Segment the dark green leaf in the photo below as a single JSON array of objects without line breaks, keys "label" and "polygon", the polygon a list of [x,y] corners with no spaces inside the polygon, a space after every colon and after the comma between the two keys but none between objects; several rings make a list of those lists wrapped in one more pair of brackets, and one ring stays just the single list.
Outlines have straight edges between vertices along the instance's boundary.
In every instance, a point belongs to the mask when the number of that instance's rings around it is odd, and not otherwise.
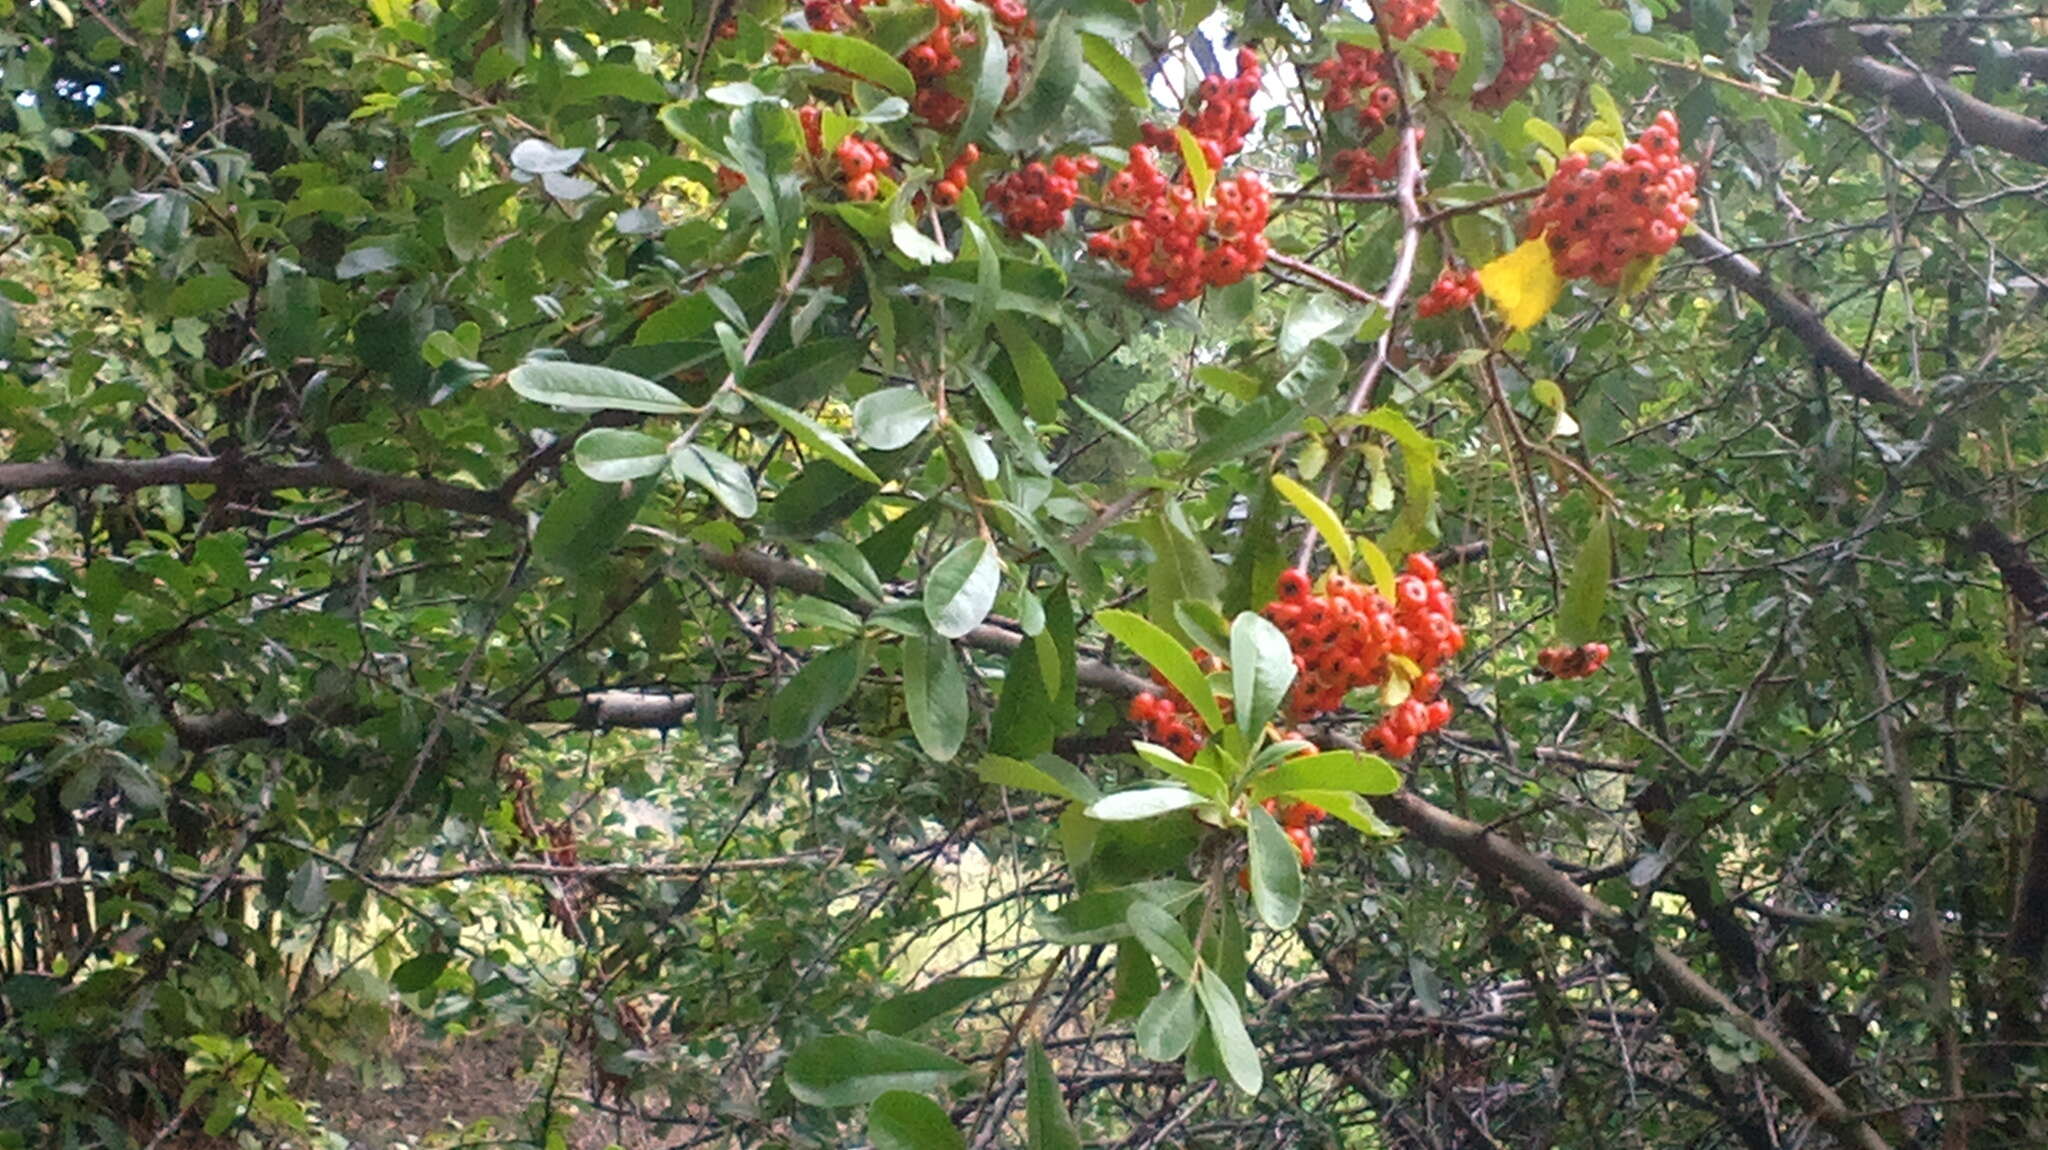
[{"label": "dark green leaf", "polygon": [[530,400],[573,411],[621,410],[654,414],[679,414],[689,409],[676,395],[652,382],[627,373],[600,366],[548,360],[536,360],[521,364],[510,372],[508,381],[515,392]]},{"label": "dark green leaf", "polygon": [[1249,867],[1252,901],[1262,920],[1272,929],[1281,930],[1291,927],[1300,914],[1302,899],[1302,877],[1298,852],[1276,820],[1259,804],[1250,808],[1249,847]]},{"label": "dark green leaf", "polygon": [[1273,624],[1258,614],[1248,611],[1238,615],[1231,627],[1229,647],[1236,721],[1248,740],[1255,740],[1266,724],[1278,711],[1294,681],[1296,674],[1293,651],[1286,636]]},{"label": "dark green leaf", "polygon": [[923,1094],[902,1090],[889,1090],[877,1097],[869,1108],[867,1123],[868,1140],[874,1150],[965,1150],[966,1141],[943,1107]]},{"label": "dark green leaf", "polygon": [[1608,518],[1603,514],[1596,517],[1580,547],[1573,566],[1559,613],[1559,637],[1565,642],[1576,646],[1599,639],[1612,567],[1611,532]]},{"label": "dark green leaf", "polygon": [[807,740],[825,718],[851,695],[865,664],[865,649],[862,643],[854,642],[833,649],[809,660],[784,684],[771,701],[769,711],[769,727],[772,737],[787,746]]},{"label": "dark green leaf", "polygon": [[1059,1081],[1042,1044],[1032,1042],[1027,1053],[1027,1088],[1026,1109],[1028,1150],[1080,1150],[1082,1143],[1078,1132],[1067,1110]]},{"label": "dark green leaf", "polygon": [[840,1107],[870,1103],[891,1090],[924,1091],[941,1088],[970,1073],[969,1067],[927,1046],[885,1034],[833,1035],[811,1041],[796,1051],[784,1067],[784,1078],[792,1093],[801,1101],[817,1106]]},{"label": "dark green leaf", "polygon": [[672,453],[673,469],[679,478],[702,487],[733,515],[743,519],[752,517],[758,509],[758,501],[751,479],[744,466],[722,453],[693,444],[687,444]]},{"label": "dark green leaf", "polygon": [[968,722],[968,698],[965,678],[950,642],[941,637],[919,634],[904,637],[902,651],[907,708],[913,732],[925,753],[937,761],[951,760],[964,741]]},{"label": "dark green leaf", "polygon": [[643,433],[621,429],[599,428],[585,433],[575,442],[574,457],[578,468],[591,479],[605,483],[619,483],[659,473],[668,467],[667,442]]},{"label": "dark green leaf", "polygon": [[994,546],[985,539],[977,538],[961,542],[936,563],[925,580],[923,599],[925,615],[936,633],[949,639],[962,637],[981,623],[992,608],[1001,584],[1001,561]]},{"label": "dark green leaf", "polygon": [[906,991],[876,1005],[869,1014],[867,1024],[870,1031],[893,1035],[905,1035],[1008,983],[1007,978],[988,976],[946,978],[914,991]]}]

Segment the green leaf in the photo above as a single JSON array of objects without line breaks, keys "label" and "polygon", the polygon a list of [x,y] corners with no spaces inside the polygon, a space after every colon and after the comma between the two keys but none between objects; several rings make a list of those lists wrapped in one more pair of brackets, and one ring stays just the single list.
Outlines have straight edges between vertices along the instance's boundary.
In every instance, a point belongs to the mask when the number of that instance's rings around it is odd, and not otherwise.
[{"label": "green leaf", "polygon": [[1331,552],[1333,564],[1341,571],[1348,574],[1353,556],[1352,541],[1337,513],[1316,494],[1290,477],[1277,473],[1271,477],[1272,485],[1310,522]]},{"label": "green leaf", "polygon": [[1242,459],[1274,443],[1299,427],[1303,410],[1297,402],[1286,395],[1267,394],[1240,409],[1220,430],[1206,437],[1191,453],[1183,470],[1186,474],[1198,475],[1217,465]]},{"label": "green leaf", "polygon": [[1179,785],[1154,785],[1120,792],[1106,796],[1089,805],[1086,812],[1090,817],[1107,822],[1135,821],[1147,819],[1201,805],[1208,801],[1200,794]]},{"label": "green leaf", "polygon": [[1400,775],[1384,759],[1364,752],[1337,750],[1291,759],[1252,778],[1250,790],[1251,798],[1258,800],[1304,790],[1341,791],[1370,795],[1392,794],[1400,788]]},{"label": "green leaf", "polygon": [[752,478],[741,464],[720,452],[693,444],[687,444],[672,453],[672,467],[679,478],[704,488],[735,517],[743,519],[752,517],[758,509],[758,498],[752,485]]},{"label": "green leaf", "polygon": [[959,144],[979,142],[986,134],[1008,91],[1010,57],[1008,44],[998,32],[992,19],[984,10],[976,14],[981,44],[973,89],[970,95],[968,110],[956,139]]},{"label": "green leaf", "polygon": [[586,73],[565,78],[561,86],[561,103],[565,107],[606,98],[617,98],[641,103],[658,105],[669,101],[670,94],[657,77],[631,64],[619,63],[592,64]]},{"label": "green leaf", "polygon": [[923,598],[924,612],[934,631],[948,639],[959,638],[980,625],[992,608],[1001,584],[1001,561],[994,545],[984,539],[976,538],[962,542],[940,559],[926,577]]},{"label": "green leaf", "polygon": [[1052,637],[1041,635],[1026,639],[1008,655],[998,704],[990,720],[989,750],[1021,758],[1049,752],[1059,732],[1055,725],[1055,713],[1039,650],[1055,646]]},{"label": "green leaf", "polygon": [[1173,604],[1173,617],[1189,641],[1213,653],[1230,649],[1230,625],[1216,607],[1207,600],[1183,599]]},{"label": "green leaf", "polygon": [[879,486],[882,481],[841,437],[803,413],[757,393],[742,391],[748,400],[765,413],[807,449],[823,457],[859,479]]},{"label": "green leaf", "polygon": [[398,966],[391,975],[391,986],[400,993],[418,993],[434,985],[450,963],[453,956],[445,952],[431,952],[414,956]]},{"label": "green leaf", "polygon": [[924,1091],[940,1088],[972,1073],[966,1065],[927,1046],[885,1034],[868,1033],[855,1035],[835,1035],[813,1040],[797,1050],[783,1068],[785,1081],[798,1100],[816,1106],[841,1107],[870,1103],[891,1090]]},{"label": "green leaf", "polygon": [[834,581],[861,600],[878,606],[884,599],[884,588],[865,555],[858,547],[841,539],[830,536],[814,540],[802,549]]},{"label": "green leaf", "polygon": [[784,745],[792,745],[806,741],[828,715],[850,696],[861,675],[866,660],[863,643],[856,641],[833,649],[809,660],[776,693],[769,705],[769,728],[771,736]]},{"label": "green leaf", "polygon": [[1256,1050],[1244,1026],[1239,1003],[1228,987],[1213,970],[1203,967],[1194,986],[1227,1073],[1232,1082],[1247,1095],[1257,1095],[1262,1087],[1262,1074]]},{"label": "green leaf", "polygon": [[870,1031],[893,1035],[904,1035],[1008,983],[1006,978],[990,976],[946,978],[919,989],[904,992],[875,1005],[868,1016],[867,1025]]},{"label": "green leaf", "polygon": [[1151,108],[1152,103],[1146,83],[1136,67],[1126,55],[1109,41],[1091,33],[1083,32],[1081,36],[1084,60],[1134,108],[1142,114]]},{"label": "green leaf", "polygon": [[1133,937],[1165,968],[1183,980],[1192,978],[1196,959],[1194,946],[1180,921],[1171,913],[1154,903],[1139,901],[1132,903],[1125,916]]},{"label": "green leaf", "polygon": [[1256,378],[1241,371],[1218,365],[1204,365],[1195,368],[1194,377],[1197,382],[1244,402],[1248,402],[1257,399],[1263,389],[1261,382]]},{"label": "green leaf", "polygon": [[1102,628],[1160,672],[1174,688],[1181,692],[1212,731],[1220,731],[1224,726],[1219,705],[1204,676],[1187,650],[1164,630],[1139,615],[1118,608],[1098,612],[1096,619]]},{"label": "green leaf", "polygon": [[585,433],[575,442],[574,457],[578,468],[586,475],[599,482],[618,483],[656,474],[667,468],[669,463],[666,441],[639,432],[621,429],[599,428]]},{"label": "green leaf", "polygon": [[943,505],[938,498],[921,501],[858,544],[879,577],[885,580],[895,580],[907,558],[919,532],[937,516]]},{"label": "green leaf", "polygon": [[1168,987],[1151,1000],[1138,1019],[1134,1029],[1139,1052],[1147,1058],[1156,1061],[1172,1061],[1181,1057],[1193,1042],[1200,1024],[1192,987],[1184,982]]},{"label": "green leaf", "polygon": [[1212,603],[1220,595],[1224,577],[1207,546],[1188,523],[1179,505],[1170,503],[1157,515],[1147,518],[1138,526],[1138,533],[1152,549],[1153,557],[1146,583],[1148,617],[1183,644],[1195,642],[1197,637],[1183,629],[1178,617],[1179,605],[1185,602]]},{"label": "green leaf", "polygon": [[901,1090],[891,1090],[883,1093],[870,1105],[867,1118],[867,1138],[873,1150],[965,1150],[966,1140],[943,1107],[924,1094]]},{"label": "green leaf", "polygon": [[984,757],[976,766],[975,772],[984,781],[991,784],[1029,790],[1084,803],[1094,802],[1101,795],[1097,787],[1074,766],[1050,754],[1041,755],[1028,762],[1005,756],[992,754]]},{"label": "green leaf", "polygon": [[1205,765],[1185,762],[1167,748],[1143,741],[1133,741],[1132,750],[1145,762],[1220,805],[1224,804],[1228,791],[1227,785],[1220,774]]},{"label": "green leaf", "polygon": [[1597,516],[1581,545],[1565,590],[1565,596],[1559,612],[1559,637],[1565,642],[1576,646],[1599,639],[1612,567],[1611,531],[1608,517],[1604,513]]},{"label": "green leaf", "polygon": [[689,409],[676,395],[646,379],[607,367],[548,360],[532,360],[513,368],[507,379],[513,390],[526,399],[571,411],[621,410],[654,414],[680,414]]},{"label": "green leaf", "polygon": [[1254,612],[1246,611],[1239,614],[1231,625],[1230,652],[1234,705],[1236,722],[1248,741],[1255,741],[1268,721],[1279,709],[1294,681],[1297,670],[1292,649],[1287,638],[1274,624]]},{"label": "green leaf", "polygon": [[964,741],[968,722],[968,699],[966,682],[951,643],[945,639],[920,633],[903,638],[902,653],[907,709],[914,735],[928,756],[939,761],[950,761]]},{"label": "green leaf", "polygon": [[861,442],[878,451],[896,451],[914,442],[936,419],[936,407],[918,388],[908,386],[881,389],[862,397],[852,406],[855,431]]},{"label": "green leaf", "polygon": [[319,915],[329,904],[327,884],[324,867],[320,860],[309,856],[300,866],[294,869],[288,887],[288,901],[290,906],[301,915],[309,918]]},{"label": "green leaf", "polygon": [[1019,137],[1030,137],[1058,128],[1073,112],[1072,101],[1082,68],[1082,48],[1075,26],[1065,11],[1053,16],[1044,29],[1035,52],[1036,66],[1006,115],[1006,126]]},{"label": "green leaf", "polygon": [[1153,961],[1141,945],[1127,938],[1116,943],[1116,962],[1112,984],[1112,1003],[1105,1020],[1113,1022],[1138,1017],[1160,991],[1159,977]]},{"label": "green leaf", "polygon": [[787,29],[781,32],[790,44],[822,62],[852,73],[898,96],[908,99],[916,92],[915,79],[906,67],[880,48],[862,39],[829,33]]},{"label": "green leaf", "polygon": [[1055,422],[1059,417],[1059,408],[1066,395],[1066,390],[1050,359],[1019,319],[1009,314],[998,314],[993,318],[999,338],[1017,375],[1029,415],[1042,423]]},{"label": "green leaf", "polygon": [[1293,925],[1300,913],[1302,900],[1302,878],[1299,853],[1277,821],[1260,804],[1250,807],[1249,846],[1249,870],[1252,901],[1262,920],[1272,929],[1283,930]]},{"label": "green leaf", "polygon": [[1578,433],[1579,425],[1568,412],[1566,398],[1561,387],[1554,380],[1542,379],[1532,384],[1530,391],[1532,398],[1552,411],[1555,418],[1547,437],[1568,437]]},{"label": "green leaf", "polygon": [[1393,838],[1398,832],[1378,816],[1367,800],[1355,792],[1331,790],[1295,789],[1284,793],[1294,800],[1313,804],[1332,816],[1364,834],[1379,838]]},{"label": "green leaf", "polygon": [[1067,1110],[1059,1082],[1049,1059],[1041,1044],[1032,1041],[1027,1052],[1027,1095],[1026,1100],[1027,1150],[1081,1150],[1081,1138]]},{"label": "green leaf", "polygon": [[1568,153],[1567,141],[1561,131],[1546,120],[1532,116],[1524,123],[1524,133],[1560,159]]},{"label": "green leaf", "polygon": [[1396,410],[1380,406],[1360,417],[1360,424],[1386,433],[1401,448],[1406,487],[1402,509],[1393,528],[1387,535],[1383,544],[1390,553],[1401,554],[1425,549],[1437,542],[1436,515],[1436,444]]},{"label": "green leaf", "polygon": [[1055,945],[1072,946],[1114,941],[1132,937],[1126,916],[1133,902],[1153,902],[1172,912],[1192,901],[1203,889],[1189,882],[1170,879],[1090,892],[1073,899],[1055,911],[1037,916],[1035,924],[1040,934]]},{"label": "green leaf", "polygon": [[535,527],[532,544],[535,560],[545,570],[566,575],[586,571],[607,555],[632,522],[639,509],[654,489],[654,484],[635,482],[623,490],[620,484],[599,483],[578,472],[568,473],[566,488],[551,501]]},{"label": "green leaf", "polygon": [[174,317],[195,317],[209,314],[246,297],[249,293],[248,288],[236,276],[226,273],[214,273],[199,276],[183,281],[172,291],[167,304],[168,313]]}]

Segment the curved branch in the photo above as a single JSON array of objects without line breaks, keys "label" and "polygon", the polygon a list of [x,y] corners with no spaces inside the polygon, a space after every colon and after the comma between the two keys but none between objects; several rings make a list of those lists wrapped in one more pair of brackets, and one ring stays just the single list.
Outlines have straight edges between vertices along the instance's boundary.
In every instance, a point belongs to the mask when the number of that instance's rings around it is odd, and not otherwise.
[{"label": "curved branch", "polygon": [[[1896,389],[1854,349],[1830,331],[1818,312],[1775,285],[1760,267],[1708,232],[1696,231],[1683,239],[1682,246],[1715,276],[1757,301],[1771,318],[1804,343],[1817,362],[1843,381],[1851,393],[1875,406],[1879,416],[1896,429],[1908,430],[1922,409],[1918,400]],[[1963,484],[1942,465],[1947,453],[1932,447],[1935,474],[1945,492],[1970,514],[1971,524],[1960,537],[1961,544],[1987,558],[1999,572],[2007,591],[2037,626],[2048,627],[2048,578],[2032,561],[2025,543],[1993,523],[1990,511],[1966,492]]]},{"label": "curved branch", "polygon": [[1797,24],[1774,30],[1772,42],[1773,55],[1816,76],[1839,74],[1845,90],[1890,104],[1906,114],[1947,126],[1967,143],[1989,147],[2037,164],[2048,165],[2048,123],[1996,106],[1927,73],[1884,63],[1843,46],[1841,29],[1821,25]]},{"label": "curved branch", "polygon": [[299,488],[337,489],[391,503],[413,503],[461,513],[509,521],[515,519],[507,491],[481,489],[428,478],[372,472],[333,458],[312,463],[268,464],[232,455],[207,456],[176,453],[147,459],[45,460],[21,463],[0,463],[0,494],[40,490],[74,490],[110,486],[127,491],[147,487],[207,484],[245,490],[277,490]]}]

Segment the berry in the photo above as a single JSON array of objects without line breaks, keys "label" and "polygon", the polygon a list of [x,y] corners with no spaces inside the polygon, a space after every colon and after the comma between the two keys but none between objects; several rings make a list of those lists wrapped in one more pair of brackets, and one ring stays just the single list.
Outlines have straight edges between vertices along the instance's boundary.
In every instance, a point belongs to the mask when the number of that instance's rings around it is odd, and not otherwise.
[{"label": "berry", "polygon": [[1695,168],[1680,157],[1679,128],[1669,110],[1658,113],[1654,125],[1617,157],[1595,169],[1586,155],[1577,152],[1564,158],[1531,213],[1524,230],[1529,237],[1545,236],[1552,250],[1559,276],[1590,279],[1611,287],[1639,260],[1658,258],[1670,249],[1697,212]]},{"label": "berry", "polygon": [[1541,67],[1554,53],[1557,43],[1555,32],[1548,23],[1530,16],[1514,3],[1496,3],[1493,10],[1500,27],[1503,58],[1502,67],[1491,82],[1473,93],[1472,105],[1479,110],[1494,111],[1504,108],[1529,88]]},{"label": "berry", "polygon": [[1540,652],[1537,659],[1539,668],[1548,676],[1560,679],[1575,679],[1587,677],[1601,669],[1611,653],[1607,644],[1595,642],[1576,647],[1558,646],[1547,648]]},{"label": "berry", "polygon": [[1012,231],[1022,234],[1044,235],[1060,227],[1067,219],[1078,198],[1078,180],[1082,176],[1095,174],[1101,166],[1093,156],[1082,155],[1078,157],[1057,156],[1051,163],[1033,162],[990,183],[985,196],[988,208],[998,214]]},{"label": "berry", "polygon": [[1410,555],[1403,573],[1397,577],[1394,602],[1341,574],[1330,575],[1320,595],[1314,593],[1304,572],[1290,569],[1279,578],[1276,597],[1263,612],[1287,637],[1297,659],[1298,675],[1289,697],[1290,714],[1299,722],[1339,708],[1352,689],[1384,685],[1394,670],[1393,655],[1409,661],[1418,669],[1405,701],[1388,712],[1366,736],[1366,743],[1396,758],[1411,754],[1418,738],[1449,723],[1449,703],[1437,698],[1443,679],[1437,668],[1464,645],[1463,631],[1455,622],[1455,603],[1427,555]]},{"label": "berry", "polygon": [[889,152],[879,144],[864,139],[857,134],[850,133],[841,140],[834,154],[842,174],[844,189],[849,199],[863,201],[876,199],[880,189],[878,175],[890,173],[892,162]]},{"label": "berry", "polygon": [[1377,9],[1379,15],[1386,20],[1386,30],[1391,39],[1406,40],[1438,14],[1438,0],[1382,0]]},{"label": "berry", "polygon": [[955,204],[968,186],[968,168],[980,159],[980,152],[977,145],[970,143],[965,145],[950,165],[944,175],[935,185],[934,196],[941,205]]},{"label": "berry", "polygon": [[1458,269],[1447,266],[1417,305],[1417,316],[1427,318],[1443,313],[1462,309],[1470,305],[1480,292],[1478,273],[1471,269]]},{"label": "berry", "polygon": [[1268,190],[1256,175],[1244,174],[1216,181],[1210,205],[1198,203],[1191,178],[1185,173],[1170,183],[1157,166],[1155,149],[1142,144],[1131,146],[1129,164],[1107,182],[1107,200],[1136,217],[1113,228],[1090,235],[1089,252],[1126,268],[1126,290],[1164,310],[1200,296],[1207,288],[1233,285],[1264,266],[1269,252],[1264,234],[1270,211]]}]

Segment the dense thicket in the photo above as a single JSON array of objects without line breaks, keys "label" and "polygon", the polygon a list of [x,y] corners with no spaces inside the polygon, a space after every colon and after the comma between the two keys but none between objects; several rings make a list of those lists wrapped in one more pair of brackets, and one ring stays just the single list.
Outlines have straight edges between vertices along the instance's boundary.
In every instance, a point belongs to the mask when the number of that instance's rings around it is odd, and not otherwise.
[{"label": "dense thicket", "polygon": [[1626,1],[806,0],[0,0],[0,1005],[0,1146],[342,1145],[356,1131],[331,1086],[391,1078],[398,1042],[522,1035],[532,1092],[468,1132],[405,1131],[467,1145],[1287,1146],[2038,1146],[2048,1141],[2042,986],[2048,891],[2039,640],[2048,586],[2029,551],[2045,520],[2048,68],[2040,14],[1988,5]]}]

